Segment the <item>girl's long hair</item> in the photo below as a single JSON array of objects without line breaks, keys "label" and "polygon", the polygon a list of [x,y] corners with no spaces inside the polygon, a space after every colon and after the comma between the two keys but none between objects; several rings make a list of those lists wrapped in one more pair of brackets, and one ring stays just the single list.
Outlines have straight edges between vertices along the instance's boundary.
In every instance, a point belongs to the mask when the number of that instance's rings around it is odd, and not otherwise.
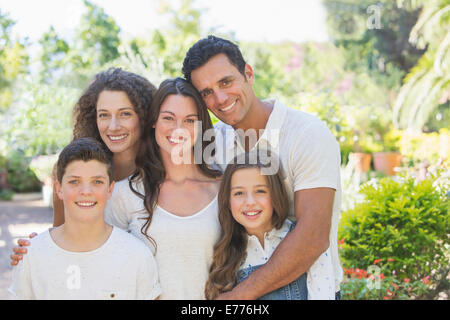
[{"label": "girl's long hair", "polygon": [[[236,284],[238,271],[241,264],[246,259],[246,254],[248,235],[245,228],[234,219],[231,212],[230,202],[231,186],[231,179],[234,173],[239,170],[249,168],[257,168],[261,170],[268,167],[272,164],[267,161],[262,161],[263,154],[260,152],[249,152],[236,157],[227,167],[223,175],[218,196],[219,214],[219,219],[222,230],[220,238],[214,247],[213,261],[210,270],[210,275],[205,287],[205,295],[207,299],[213,299],[221,293],[231,290]],[[274,210],[272,217],[272,226],[279,230],[287,217],[289,208],[288,196],[282,180],[280,170],[275,173],[265,175],[270,193],[272,206]],[[269,158],[279,163],[276,154],[268,152]]]},{"label": "girl's long hair", "polygon": [[[166,174],[159,147],[156,141],[154,124],[157,122],[161,106],[166,98],[170,95],[182,95],[186,97],[190,97],[194,100],[197,107],[198,115],[198,120],[201,121],[203,131],[210,129],[213,130],[213,126],[206,107],[202,98],[195,88],[185,80],[180,78],[166,80],[161,83],[153,98],[153,102],[150,108],[145,126],[145,130],[143,134],[143,142],[142,146],[138,152],[136,159],[137,170],[131,177],[129,183],[131,190],[144,201],[144,206],[148,214],[145,222],[141,229],[141,233],[154,245],[156,253],[157,244],[148,234],[148,230],[152,221],[154,211],[156,207],[161,185],[165,181]],[[217,178],[221,176],[221,171],[210,168],[203,160],[197,165],[201,172],[208,177]],[[195,143],[201,145],[202,156],[205,148],[212,143],[214,143],[214,135],[212,138],[212,142],[204,141],[200,132]],[[140,193],[135,187],[137,182],[142,182],[144,189],[144,194]]]}]

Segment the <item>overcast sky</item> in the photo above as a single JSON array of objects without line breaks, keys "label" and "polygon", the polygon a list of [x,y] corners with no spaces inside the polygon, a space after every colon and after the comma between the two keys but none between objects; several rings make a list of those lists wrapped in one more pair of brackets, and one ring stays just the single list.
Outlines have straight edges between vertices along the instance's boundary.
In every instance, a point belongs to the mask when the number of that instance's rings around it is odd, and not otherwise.
[{"label": "overcast sky", "polygon": [[[325,17],[326,13],[324,8],[319,0],[196,0],[195,7],[209,9],[202,17],[203,25],[206,29],[216,26],[220,32],[234,32],[238,40],[248,40],[276,42],[283,40],[292,40],[298,42],[310,40],[321,41],[327,41],[328,37],[326,32]],[[52,24],[60,36],[68,34],[77,26],[84,7],[83,0],[0,0],[0,7],[3,12],[8,12],[11,18],[17,22],[13,29],[15,36],[28,37],[32,41],[36,41]],[[89,0],[104,8],[106,12],[114,18],[120,27],[124,36],[143,36],[147,31],[168,25],[167,17],[158,15],[159,0]],[[168,0],[172,5],[179,6],[180,0]]]}]

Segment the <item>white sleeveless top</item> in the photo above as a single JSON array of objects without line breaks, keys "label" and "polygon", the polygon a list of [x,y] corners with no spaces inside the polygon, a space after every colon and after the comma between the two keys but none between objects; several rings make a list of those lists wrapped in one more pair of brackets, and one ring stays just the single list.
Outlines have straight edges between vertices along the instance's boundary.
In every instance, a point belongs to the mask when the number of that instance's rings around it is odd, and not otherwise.
[{"label": "white sleeveless top", "polygon": [[[187,300],[191,299],[200,300],[205,299],[204,291],[213,257],[213,248],[220,235],[220,224],[218,218],[218,205],[217,196],[204,208],[191,216],[185,217],[177,216],[156,205],[150,227],[146,233],[156,241],[157,247],[155,258],[157,263],[162,294],[159,299]],[[149,246],[155,255],[155,249],[150,241],[140,231],[146,220],[140,219],[149,216],[143,205],[143,200],[133,193],[129,187],[128,178],[115,183],[113,194],[105,209],[105,218],[106,222],[128,231]],[[138,188],[139,192],[143,193],[143,186],[139,183]]]}]

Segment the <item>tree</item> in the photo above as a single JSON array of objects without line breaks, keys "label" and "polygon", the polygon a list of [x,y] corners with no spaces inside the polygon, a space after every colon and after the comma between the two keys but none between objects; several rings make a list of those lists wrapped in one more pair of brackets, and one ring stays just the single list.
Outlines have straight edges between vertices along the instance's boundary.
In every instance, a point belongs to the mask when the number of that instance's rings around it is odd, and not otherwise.
[{"label": "tree", "polygon": [[182,0],[181,4],[179,8],[171,7],[167,1],[161,1],[160,12],[168,17],[171,26],[167,29],[162,31],[155,30],[152,36],[151,44],[156,49],[156,53],[163,61],[165,73],[170,77],[181,76],[181,70],[186,51],[201,37],[201,27],[200,16],[205,11],[194,7],[194,0]]},{"label": "tree", "polygon": [[19,75],[27,73],[29,58],[26,52],[26,45],[18,40],[11,39],[11,30],[15,23],[14,21],[10,19],[7,13],[2,13],[0,8],[0,112],[4,111],[9,107],[13,100],[14,89],[13,91],[16,80]]},{"label": "tree", "polygon": [[360,59],[353,59],[353,68],[363,60],[370,70],[378,69],[382,72],[386,71],[385,65],[389,62],[406,73],[414,66],[424,51],[408,42],[409,33],[416,22],[420,11],[420,6],[413,5],[414,1],[405,1],[379,0],[376,4],[371,0],[323,0],[327,11],[327,22],[329,31],[336,45],[348,50],[356,49],[358,53],[353,56],[355,58],[360,57]]},{"label": "tree", "polygon": [[[449,52],[450,44],[450,4],[445,0],[434,0],[430,1],[420,1],[423,8],[419,19],[412,29],[409,37],[409,41],[420,48],[426,48],[426,52],[420,59],[416,65],[405,78],[394,107],[394,122],[396,127],[401,128],[407,128],[417,130],[421,130],[434,110],[438,109],[442,105],[446,105],[446,110],[450,105],[450,96],[449,92],[450,88],[450,56]],[[448,117],[448,112],[443,112],[444,115]],[[443,123],[448,122],[448,119],[444,119]]]},{"label": "tree", "polygon": [[103,69],[105,65],[120,57],[119,49],[121,45],[121,41],[119,36],[120,30],[114,19],[105,13],[104,9],[85,0],[86,12],[82,15],[78,26],[73,37],[67,40],[62,38],[52,26],[39,40],[41,47],[41,51],[39,56],[40,66],[40,81],[47,84],[57,84],[67,87],[74,87],[78,88],[85,87],[94,73]]},{"label": "tree", "polygon": [[39,73],[39,76],[42,82],[46,83],[55,82],[55,72],[59,71],[65,67],[67,63],[67,55],[70,49],[69,45],[64,39],[60,38],[53,27],[52,25],[49,30],[43,34],[41,38],[38,42],[41,46],[42,50],[39,56],[39,60],[41,65],[41,69]]},{"label": "tree", "polygon": [[83,15],[82,15],[79,28],[77,32],[76,39],[81,43],[80,48],[83,53],[81,62],[84,67],[88,66],[89,64],[102,65],[117,58],[120,55],[118,49],[121,43],[119,36],[120,28],[112,17],[106,14],[104,9],[86,0],[83,1],[88,11]]}]

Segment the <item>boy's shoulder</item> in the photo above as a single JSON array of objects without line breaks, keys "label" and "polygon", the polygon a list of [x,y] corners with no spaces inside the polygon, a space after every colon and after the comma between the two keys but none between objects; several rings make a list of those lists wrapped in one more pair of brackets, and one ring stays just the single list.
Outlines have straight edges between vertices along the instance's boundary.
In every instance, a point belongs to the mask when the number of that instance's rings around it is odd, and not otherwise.
[{"label": "boy's shoulder", "polygon": [[113,227],[114,237],[114,239],[116,243],[120,243],[122,248],[125,248],[127,252],[136,252],[140,254],[145,253],[149,253],[151,252],[149,248],[144,244],[142,240],[139,239],[133,235],[117,227]]},{"label": "boy's shoulder", "polygon": [[52,229],[49,229],[45,231],[40,233],[36,236],[31,239],[27,239],[30,241],[30,246],[28,247],[31,251],[35,251],[42,248],[46,248],[50,247],[53,241],[51,238],[50,231]]}]

